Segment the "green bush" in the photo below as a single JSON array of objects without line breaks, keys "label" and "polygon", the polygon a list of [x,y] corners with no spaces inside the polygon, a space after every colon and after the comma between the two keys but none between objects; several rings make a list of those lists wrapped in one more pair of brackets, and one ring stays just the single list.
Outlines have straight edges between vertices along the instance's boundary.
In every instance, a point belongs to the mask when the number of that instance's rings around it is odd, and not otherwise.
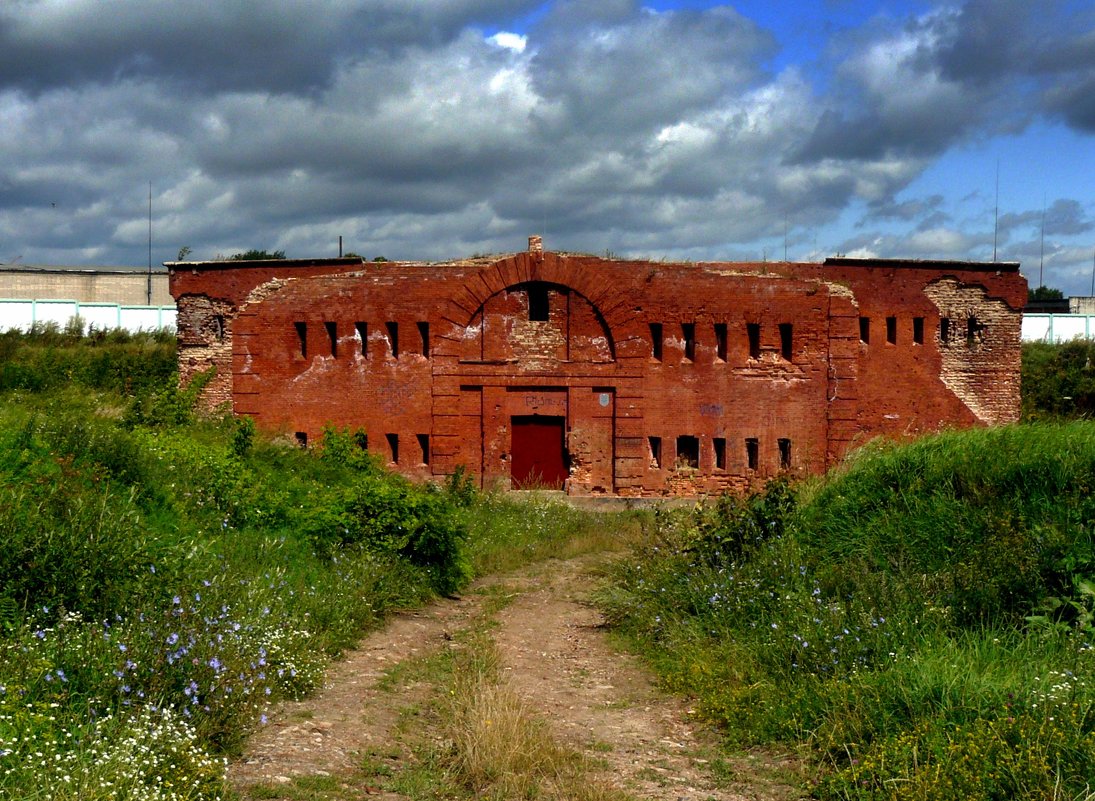
[{"label": "green bush", "polygon": [[613,582],[600,599],[609,622],[628,635],[659,670],[667,687],[693,696],[699,713],[720,725],[732,745],[806,742],[820,765],[815,796],[826,799],[897,799],[1085,797],[1095,765],[1095,500],[1095,423],[1071,423],[949,433],[902,446],[876,445],[857,452],[839,472],[798,490],[796,505],[777,484],[769,497],[720,501],[709,509],[660,515],[653,543],[616,567]]},{"label": "green bush", "polygon": [[26,334],[13,330],[0,334],[0,390],[23,390],[35,392],[72,385],[127,394],[132,394],[167,380],[176,371],[176,353],[174,335],[163,332],[136,334],[120,331],[96,331],[85,338],[76,327],[60,330],[53,326],[42,326]]},{"label": "green bush", "polygon": [[1059,344],[1032,342],[1023,344],[1021,384],[1023,419],[1031,421],[1066,418],[1089,418],[1095,415],[1095,341],[1079,339]]}]

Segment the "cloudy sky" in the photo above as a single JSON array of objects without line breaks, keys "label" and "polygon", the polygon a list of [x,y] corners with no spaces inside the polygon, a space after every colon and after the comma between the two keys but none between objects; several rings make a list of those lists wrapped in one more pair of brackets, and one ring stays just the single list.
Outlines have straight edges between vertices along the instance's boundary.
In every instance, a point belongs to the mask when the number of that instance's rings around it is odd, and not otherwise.
[{"label": "cloudy sky", "polygon": [[698,0],[4,0],[0,5],[0,263],[146,265],[150,182],[154,263],[175,259],[183,246],[203,260],[250,248],[282,249],[291,257],[337,256],[338,239],[367,258],[439,259],[523,249],[529,234],[543,233],[547,249],[691,259],[818,259],[835,254],[992,260],[999,177],[997,258],[1022,261],[1026,276],[1074,294],[1090,294],[1095,238],[1095,9],[1090,0],[795,0],[744,0],[729,6]]}]

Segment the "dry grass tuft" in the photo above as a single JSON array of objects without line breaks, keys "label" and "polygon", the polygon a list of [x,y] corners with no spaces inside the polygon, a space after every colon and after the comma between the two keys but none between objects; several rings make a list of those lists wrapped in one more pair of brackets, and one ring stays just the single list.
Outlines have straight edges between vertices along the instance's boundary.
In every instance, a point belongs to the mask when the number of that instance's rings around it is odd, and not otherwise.
[{"label": "dry grass tuft", "polygon": [[556,743],[543,720],[536,718],[512,689],[496,680],[491,670],[474,667],[455,681],[452,689],[449,739],[452,745],[451,769],[455,779],[481,799],[538,799],[542,801],[627,801],[627,796],[588,775],[590,767],[581,755]]}]

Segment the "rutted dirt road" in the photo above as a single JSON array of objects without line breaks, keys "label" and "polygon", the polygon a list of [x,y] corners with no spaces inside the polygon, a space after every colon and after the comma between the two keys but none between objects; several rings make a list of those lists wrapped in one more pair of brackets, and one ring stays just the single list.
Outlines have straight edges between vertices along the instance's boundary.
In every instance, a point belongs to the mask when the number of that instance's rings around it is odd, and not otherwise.
[{"label": "rutted dirt road", "polygon": [[[792,776],[794,764],[766,756],[720,759],[710,735],[691,723],[686,703],[658,692],[647,669],[609,644],[598,613],[586,600],[594,583],[588,573],[590,558],[563,561],[553,560],[486,582],[495,594],[504,593],[508,602],[492,615],[496,625],[489,629],[498,652],[503,677],[532,711],[547,723],[557,742],[589,756],[601,779],[636,798],[698,801],[742,799],[783,799],[799,797],[794,789],[780,780]],[[363,755],[381,753],[396,766],[403,757],[398,730],[401,710],[427,699],[435,689],[425,682],[383,683],[383,679],[395,666],[452,646],[453,634],[483,613],[485,594],[474,587],[461,599],[440,601],[418,612],[400,615],[331,667],[325,689],[312,699],[283,705],[250,741],[242,758],[229,767],[230,783],[245,797],[277,798],[279,787],[285,788],[285,798],[298,798],[290,786],[319,779],[347,793],[328,797],[408,798],[384,790],[359,774]]]}]

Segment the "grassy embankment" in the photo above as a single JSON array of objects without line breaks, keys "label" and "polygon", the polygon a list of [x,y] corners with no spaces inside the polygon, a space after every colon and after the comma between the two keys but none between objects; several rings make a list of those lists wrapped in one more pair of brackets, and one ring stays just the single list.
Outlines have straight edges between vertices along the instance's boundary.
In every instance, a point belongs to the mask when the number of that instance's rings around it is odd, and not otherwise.
[{"label": "grassy embankment", "polygon": [[[660,516],[654,534],[658,543],[621,567],[603,601],[617,628],[651,656],[667,687],[696,696],[699,713],[718,724],[734,747],[776,744],[802,748],[819,763],[815,797],[828,799],[1091,799],[1095,791],[1095,422],[1074,421],[950,433],[905,445],[871,445],[855,453],[842,469],[794,491],[781,484],[748,501],[724,500],[706,511]],[[1039,347],[1025,366],[1024,392],[1028,416],[1052,416],[1064,402],[1074,412],[1092,371],[1085,346]]]},{"label": "grassy embankment", "polygon": [[253,727],[262,725],[268,704],[308,693],[320,681],[327,661],[393,610],[462,588],[475,572],[544,557],[580,541],[596,548],[592,518],[564,508],[509,504],[497,497],[480,495],[458,481],[445,489],[414,487],[378,467],[348,432],[330,432],[319,454],[258,438],[247,422],[194,416],[193,393],[176,388],[172,339],[118,334],[88,338],[48,331],[28,336],[0,334],[0,623],[0,797],[27,799],[212,799],[223,794],[224,759]]}]

